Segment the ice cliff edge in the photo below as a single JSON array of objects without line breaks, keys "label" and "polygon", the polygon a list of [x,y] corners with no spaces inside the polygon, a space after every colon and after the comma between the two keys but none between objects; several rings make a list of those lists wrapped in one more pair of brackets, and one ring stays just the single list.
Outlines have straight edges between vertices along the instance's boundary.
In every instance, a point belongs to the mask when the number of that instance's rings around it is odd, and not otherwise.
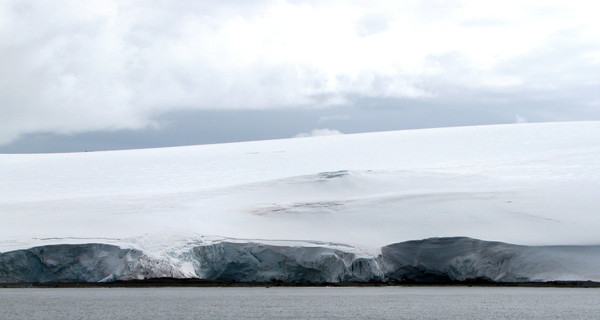
[{"label": "ice cliff edge", "polygon": [[497,282],[519,282],[564,280],[569,281],[591,280],[600,282],[600,246],[523,246],[458,237],[452,238],[436,238],[392,244],[381,248],[381,254],[374,256],[365,256],[330,247],[273,245],[253,242],[239,243],[225,241],[193,246],[164,257],[150,257],[140,250],[124,249],[114,245],[102,244],[74,244],[52,245],[0,253],[0,283],[105,282],[124,280],[164,278],[193,278],[209,280],[245,282],[326,283],[361,283],[370,282],[387,283],[439,283],[457,281],[481,280]]}]

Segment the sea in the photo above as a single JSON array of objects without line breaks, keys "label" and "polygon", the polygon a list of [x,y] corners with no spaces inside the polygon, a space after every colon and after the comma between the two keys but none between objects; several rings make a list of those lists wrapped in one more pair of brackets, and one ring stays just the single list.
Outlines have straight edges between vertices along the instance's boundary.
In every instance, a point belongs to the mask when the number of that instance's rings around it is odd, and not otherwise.
[{"label": "sea", "polygon": [[0,288],[0,319],[600,319],[600,288],[462,287],[395,287],[215,287],[205,288],[197,287],[120,288]]}]

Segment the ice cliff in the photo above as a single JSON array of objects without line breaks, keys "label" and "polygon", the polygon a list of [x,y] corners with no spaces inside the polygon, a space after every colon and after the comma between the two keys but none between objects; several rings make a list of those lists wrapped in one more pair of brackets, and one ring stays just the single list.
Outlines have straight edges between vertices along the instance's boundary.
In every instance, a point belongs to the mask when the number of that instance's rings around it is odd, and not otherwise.
[{"label": "ice cliff", "polygon": [[600,246],[521,246],[498,242],[483,241],[464,237],[454,237],[452,238],[434,238],[417,241],[409,241],[390,245],[383,247],[381,257],[383,271],[388,280],[403,282],[407,281],[416,282],[436,282],[478,280],[501,282],[543,281],[564,280],[600,280]]},{"label": "ice cliff", "polygon": [[384,278],[376,260],[372,258],[357,257],[354,253],[333,249],[320,247],[298,247],[276,246],[251,243],[231,243],[224,242],[211,245],[194,247],[192,251],[196,273],[203,279],[248,282],[265,282],[274,280],[288,282],[312,283],[335,282],[357,282],[380,281]]},{"label": "ice cliff", "polygon": [[501,282],[548,281],[559,280],[585,280],[600,281],[600,246],[521,246],[498,242],[491,242],[462,237],[452,238],[436,238],[398,243],[382,247],[380,255],[368,256],[324,246],[293,246],[273,245],[251,242],[242,243],[225,241],[193,246],[170,256],[160,257],[150,257],[138,250],[103,244],[52,245],[0,253],[0,283],[94,282],[108,282],[118,280],[147,279],[164,277],[246,282],[330,283],[367,282],[426,282],[430,283],[456,281],[481,280]]}]

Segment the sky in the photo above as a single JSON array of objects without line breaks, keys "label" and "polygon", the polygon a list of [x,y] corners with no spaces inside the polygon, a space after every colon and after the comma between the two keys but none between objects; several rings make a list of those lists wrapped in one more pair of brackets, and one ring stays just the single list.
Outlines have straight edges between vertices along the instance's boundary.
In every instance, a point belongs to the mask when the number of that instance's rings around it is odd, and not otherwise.
[{"label": "sky", "polygon": [[0,153],[65,152],[157,147],[405,129],[526,122],[600,120],[600,3],[589,1],[424,1],[297,1],[293,0],[171,1],[25,1],[0,0]]}]

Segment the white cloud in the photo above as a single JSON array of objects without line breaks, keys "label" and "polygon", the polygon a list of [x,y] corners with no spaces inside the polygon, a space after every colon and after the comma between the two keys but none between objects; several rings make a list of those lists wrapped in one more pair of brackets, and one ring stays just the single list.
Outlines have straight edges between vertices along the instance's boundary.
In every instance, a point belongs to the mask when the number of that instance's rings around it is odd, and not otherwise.
[{"label": "white cloud", "polygon": [[320,123],[332,121],[347,121],[351,119],[350,115],[344,114],[338,114],[334,115],[324,116],[319,117],[318,122]]},{"label": "white cloud", "polygon": [[[0,1],[0,114],[0,143],[6,143],[23,134],[44,131],[62,133],[147,127],[153,117],[172,109],[189,109],[311,107],[352,104],[355,97],[425,99],[444,96],[450,87],[461,94],[478,89],[500,90],[508,96],[513,88],[538,88],[542,78],[552,90],[585,76],[586,83],[598,84],[598,76],[586,66],[591,65],[598,69],[597,54],[600,49],[600,23],[595,14],[599,9],[594,2],[545,2],[511,1],[499,3],[475,1],[377,1],[369,4],[359,1],[257,1],[213,2],[191,1],[163,2],[133,1],[65,1]],[[566,59],[561,55],[575,46],[579,60]],[[527,57],[552,68],[530,68]],[[565,47],[564,37],[573,41]]]},{"label": "white cloud", "polygon": [[318,136],[322,136],[337,135],[344,134],[339,131],[334,129],[329,129],[326,128],[322,129],[314,129],[307,133],[300,133],[295,135],[294,138],[311,137]]},{"label": "white cloud", "polygon": [[523,116],[519,114],[516,114],[515,117],[515,123],[525,123],[529,122],[528,119]]}]

